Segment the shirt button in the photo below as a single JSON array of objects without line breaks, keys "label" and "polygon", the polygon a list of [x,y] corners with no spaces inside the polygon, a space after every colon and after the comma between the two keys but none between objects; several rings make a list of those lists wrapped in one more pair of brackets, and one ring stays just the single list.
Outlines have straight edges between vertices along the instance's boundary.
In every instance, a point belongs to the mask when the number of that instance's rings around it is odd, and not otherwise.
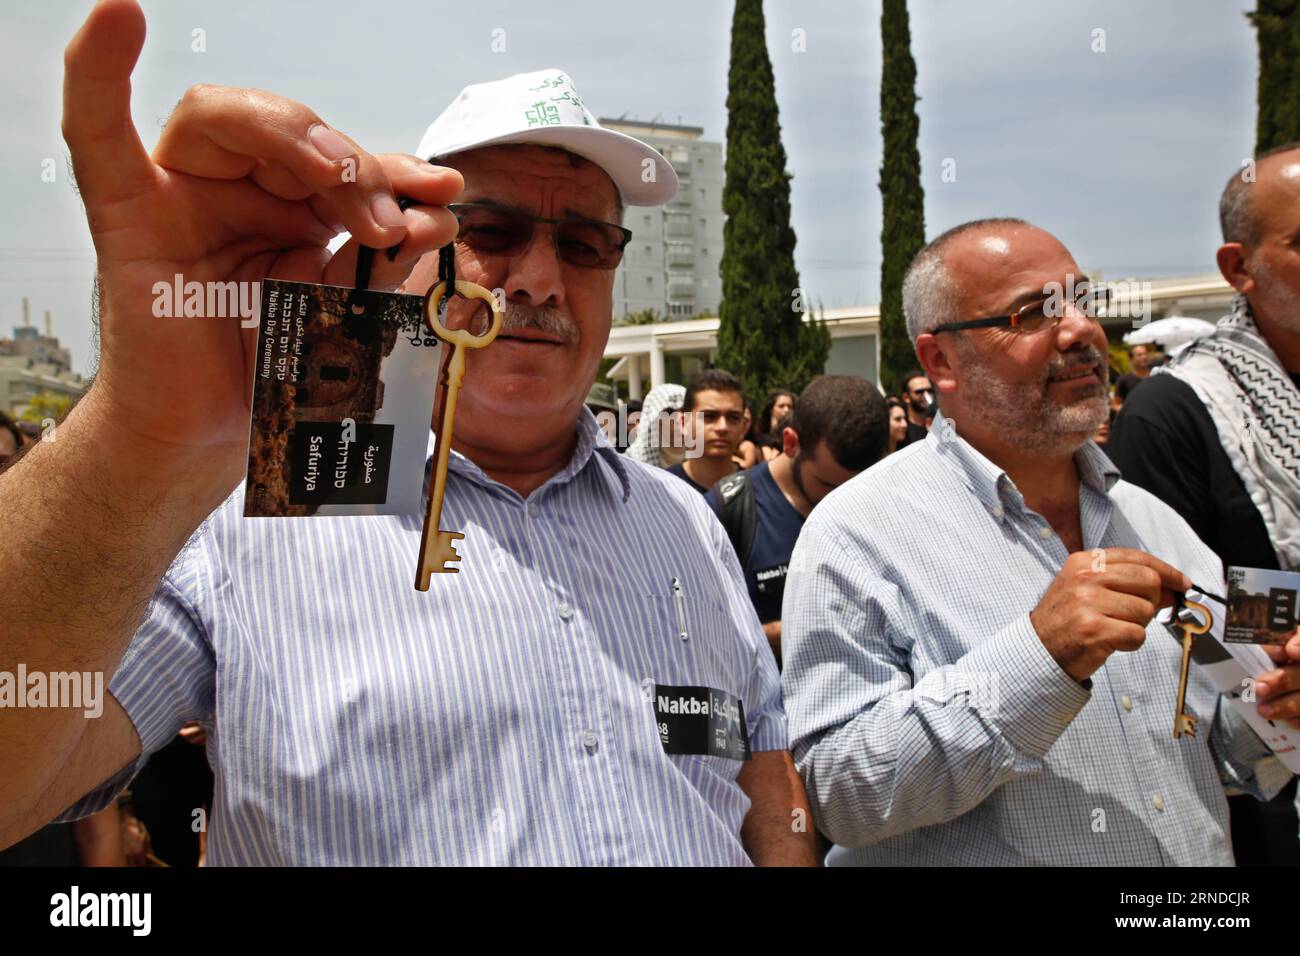
[{"label": "shirt button", "polygon": [[1038,532],[1041,539],[1046,540],[1050,538],[1054,535],[1054,531],[1049,527],[1043,527]]},{"label": "shirt button", "polygon": [[1156,810],[1163,813],[1165,807],[1165,803],[1162,795],[1158,794],[1153,796],[1153,804]]},{"label": "shirt button", "polygon": [[999,505],[1000,506],[995,506],[992,510],[992,515],[997,519],[1002,519],[1004,515],[1004,511],[1003,507]]},{"label": "shirt button", "polygon": [[596,733],[592,730],[585,730],[581,737],[581,742],[584,748],[590,753],[594,753],[597,749],[598,741]]},{"label": "shirt button", "polygon": [[573,608],[568,602],[561,602],[557,608],[557,612],[560,618],[567,621],[573,617]]},{"label": "shirt button", "polygon": [[1125,710],[1131,712],[1133,708],[1132,698],[1125,694],[1121,699],[1121,703]]}]

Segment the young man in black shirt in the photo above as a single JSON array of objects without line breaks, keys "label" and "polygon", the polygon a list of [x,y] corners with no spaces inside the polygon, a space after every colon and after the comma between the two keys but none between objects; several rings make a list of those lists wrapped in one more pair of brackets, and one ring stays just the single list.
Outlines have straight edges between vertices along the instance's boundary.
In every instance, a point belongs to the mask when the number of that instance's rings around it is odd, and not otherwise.
[{"label": "young man in black shirt", "polygon": [[750,416],[746,410],[742,384],[736,376],[719,369],[710,369],[698,375],[687,388],[682,406],[683,432],[687,440],[687,448],[699,448],[699,456],[690,457],[666,470],[685,481],[702,494],[706,494],[711,486],[726,475],[739,471],[740,467],[733,459],[750,426]]},{"label": "young man in black shirt", "polygon": [[1115,387],[1115,395],[1122,403],[1138,385],[1148,380],[1150,376],[1148,347],[1142,343],[1131,346],[1130,353],[1130,363],[1132,371],[1120,376]]},{"label": "young man in black shirt", "polygon": [[773,460],[720,480],[709,492],[707,499],[717,513],[738,553],[752,602],[775,654],[780,659],[781,611],[785,578],[793,548],[807,515],[831,491],[880,459],[885,451],[888,432],[888,407],[873,384],[858,376],[827,375],[814,379],[798,397],[789,426],[781,431],[782,453]]},{"label": "young man in black shirt", "polygon": [[[1116,421],[1106,450],[1126,479],[1147,489],[1175,508],[1227,566],[1300,570],[1300,255],[1294,243],[1300,221],[1300,146],[1299,142],[1258,156],[1250,178],[1241,170],[1230,179],[1219,204],[1224,243],[1216,255],[1221,273],[1238,292],[1231,314],[1220,320],[1214,334],[1189,346],[1128,396]],[[1231,798],[1234,851],[1239,863],[1300,864],[1294,781],[1274,802],[1260,805],[1250,798]],[[1284,652],[1272,651],[1300,659],[1300,640],[1293,639]]]}]

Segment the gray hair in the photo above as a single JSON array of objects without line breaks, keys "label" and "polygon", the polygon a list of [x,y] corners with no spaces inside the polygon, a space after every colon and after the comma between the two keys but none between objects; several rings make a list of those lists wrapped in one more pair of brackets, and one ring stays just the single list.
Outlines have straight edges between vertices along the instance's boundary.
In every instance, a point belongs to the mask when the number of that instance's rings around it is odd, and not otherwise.
[{"label": "gray hair", "polygon": [[952,320],[959,307],[961,291],[953,280],[944,262],[944,253],[948,245],[956,238],[966,232],[996,226],[1033,226],[1022,218],[998,217],[969,221],[945,231],[920,250],[912,261],[905,275],[902,288],[903,309],[909,337],[914,347],[919,336],[948,321]]},{"label": "gray hair", "polygon": [[1222,236],[1225,243],[1255,244],[1259,238],[1252,207],[1250,186],[1254,184],[1258,162],[1269,157],[1283,153],[1300,150],[1300,142],[1294,142],[1275,147],[1257,155],[1250,179],[1245,176],[1245,169],[1237,169],[1229,179],[1222,192],[1219,203],[1219,216]]}]

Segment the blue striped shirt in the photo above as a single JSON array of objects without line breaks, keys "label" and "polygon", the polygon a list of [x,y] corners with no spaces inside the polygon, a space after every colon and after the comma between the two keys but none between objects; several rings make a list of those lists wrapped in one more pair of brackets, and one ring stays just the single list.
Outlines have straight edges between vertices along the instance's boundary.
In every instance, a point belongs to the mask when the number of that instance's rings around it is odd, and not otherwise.
[{"label": "blue striped shirt", "polygon": [[[572,462],[525,500],[453,451],[441,526],[463,531],[461,573],[434,575],[428,593],[412,588],[423,515],[244,519],[240,489],[202,525],[167,573],[109,688],[137,727],[146,756],[169,742],[187,719],[201,722],[217,782],[207,852],[213,865],[560,864],[747,865],[739,833],[750,801],[737,782],[738,760],[664,753],[647,690],[652,684],[709,686],[741,699],[754,752],[787,748],[778,674],[725,534],[698,494],[676,478],[619,456],[584,409]],[[144,756],[64,815],[81,815],[105,805],[143,763]],[[684,601],[674,599],[674,577],[683,584]]]},{"label": "blue striped shirt", "polygon": [[[1181,652],[1179,642],[1153,621],[1138,652],[1112,654],[1087,689],[1060,670],[1028,619],[1068,556],[1065,545],[1042,516],[1029,509],[1008,475],[973,448],[940,415],[927,438],[889,457],[828,496],[809,517],[792,557],[783,606],[784,688],[794,754],[820,827],[837,845],[827,863],[893,865],[1009,865],[1014,864],[1199,865],[1232,863],[1224,785],[1267,797],[1291,776],[1193,665],[1187,695],[1188,710],[1201,721],[1196,739],[1171,738]],[[1221,563],[1173,510],[1138,487],[1125,483],[1101,450],[1089,442],[1074,456],[1080,475],[1079,506],[1084,548],[1136,547],[1160,557],[1215,593],[1224,594]]]}]

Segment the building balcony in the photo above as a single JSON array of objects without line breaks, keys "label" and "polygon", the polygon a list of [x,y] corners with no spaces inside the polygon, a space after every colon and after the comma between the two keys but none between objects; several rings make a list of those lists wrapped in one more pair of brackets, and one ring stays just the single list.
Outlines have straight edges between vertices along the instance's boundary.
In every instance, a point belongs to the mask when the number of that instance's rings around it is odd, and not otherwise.
[{"label": "building balcony", "polygon": [[693,278],[682,278],[678,279],[670,277],[667,284],[667,298],[669,302],[678,303],[693,302],[696,297],[696,286]]},{"label": "building balcony", "polygon": [[694,267],[694,247],[690,245],[673,245],[667,247],[665,254],[666,265],[670,268],[682,268],[689,269]]},{"label": "building balcony", "polygon": [[676,238],[688,238],[694,236],[694,224],[690,217],[686,216],[666,218],[664,224],[665,236]]}]

